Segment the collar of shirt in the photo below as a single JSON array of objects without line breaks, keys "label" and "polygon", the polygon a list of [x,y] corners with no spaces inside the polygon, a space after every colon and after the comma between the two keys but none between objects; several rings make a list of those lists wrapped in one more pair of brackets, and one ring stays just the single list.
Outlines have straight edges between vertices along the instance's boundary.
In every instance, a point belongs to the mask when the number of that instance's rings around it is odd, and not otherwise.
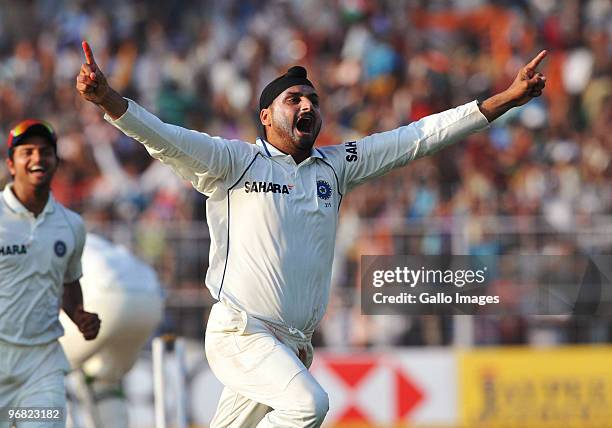
[{"label": "collar of shirt", "polygon": [[[12,183],[8,183],[5,187],[2,193],[6,204],[11,210],[19,214],[32,214],[16,197],[12,190]],[[44,216],[53,212],[55,202],[53,196],[50,194],[47,202],[40,216]]]},{"label": "collar of shirt", "polygon": [[[264,150],[265,154],[269,157],[275,157],[279,156],[286,157],[291,157],[290,155],[280,150],[268,142],[261,138],[257,138],[256,144]],[[312,148],[310,158],[314,158],[325,159],[325,157],[321,151],[317,148]]]}]

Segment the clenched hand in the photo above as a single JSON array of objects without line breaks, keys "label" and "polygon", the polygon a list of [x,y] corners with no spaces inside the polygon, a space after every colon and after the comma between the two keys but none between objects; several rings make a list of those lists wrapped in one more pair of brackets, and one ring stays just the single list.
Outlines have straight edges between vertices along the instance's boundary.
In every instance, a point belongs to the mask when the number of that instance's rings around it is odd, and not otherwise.
[{"label": "clenched hand", "polygon": [[87,340],[92,340],[96,338],[98,334],[100,327],[101,323],[99,318],[97,314],[88,312],[83,309],[82,305],[78,305],[73,315],[73,320],[76,325],[79,329],[83,336]]}]

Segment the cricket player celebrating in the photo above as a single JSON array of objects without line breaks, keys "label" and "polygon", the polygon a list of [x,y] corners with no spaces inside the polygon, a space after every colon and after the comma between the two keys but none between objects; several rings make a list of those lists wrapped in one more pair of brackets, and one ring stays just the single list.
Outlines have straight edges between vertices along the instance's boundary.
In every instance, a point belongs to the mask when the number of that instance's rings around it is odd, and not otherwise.
[{"label": "cricket player celebrating", "polygon": [[[9,132],[7,166],[13,178],[0,195],[0,408],[20,409],[33,407],[66,408],[64,376],[70,369],[58,339],[64,333],[58,317],[61,307],[88,341],[98,335],[100,321],[97,315],[83,310],[82,294],[79,279],[81,275],[81,256],[85,240],[85,229],[80,217],[54,200],[50,190],[51,182],[59,163],[56,151],[57,136],[49,124],[36,120],[25,120]],[[17,426],[65,427],[65,420],[57,413],[51,413],[51,422],[36,421],[40,415],[32,414],[32,422],[17,422]],[[0,427],[8,426],[6,420],[0,420]]]},{"label": "cricket player celebrating", "polygon": [[101,106],[109,122],[144,145],[150,154],[172,168],[207,197],[207,215],[211,238],[210,264],[205,284],[218,302],[213,306],[207,326],[205,342],[206,356],[213,372],[225,386],[211,427],[320,427],[329,407],[328,396],[307,369],[312,361],[311,337],[327,306],[338,212],[343,196],[357,185],[440,149],[478,130],[508,110],[542,94],[546,78],[535,69],[546,54],[544,50],[522,69],[509,89],[480,103],[474,101],[405,126],[341,145],[315,148],[314,144],[322,124],[318,95],[304,68],[295,66],[267,85],[261,94],[259,105],[263,135],[253,144],[216,137],[164,123],[133,101],[125,99],[110,88],[88,45],[84,42],[85,60],[75,85],[83,98]]}]

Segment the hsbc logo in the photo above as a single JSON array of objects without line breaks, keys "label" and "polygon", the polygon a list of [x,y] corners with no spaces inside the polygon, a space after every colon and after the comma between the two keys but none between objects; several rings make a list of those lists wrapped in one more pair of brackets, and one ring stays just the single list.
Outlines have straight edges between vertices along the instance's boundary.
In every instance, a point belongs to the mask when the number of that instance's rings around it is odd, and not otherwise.
[{"label": "hsbc logo", "polygon": [[292,189],[293,189],[294,185],[280,184],[271,182],[255,181],[250,182],[248,180],[245,184],[245,193],[272,193],[289,194]]},{"label": "hsbc logo", "polygon": [[414,417],[418,412],[428,405],[432,398],[429,391],[417,376],[413,376],[395,356],[375,354],[348,355],[319,353],[311,371],[317,380],[330,396],[330,410],[326,418],[327,422],[334,426],[396,426],[402,422],[402,426],[408,422],[419,423],[427,422]]}]

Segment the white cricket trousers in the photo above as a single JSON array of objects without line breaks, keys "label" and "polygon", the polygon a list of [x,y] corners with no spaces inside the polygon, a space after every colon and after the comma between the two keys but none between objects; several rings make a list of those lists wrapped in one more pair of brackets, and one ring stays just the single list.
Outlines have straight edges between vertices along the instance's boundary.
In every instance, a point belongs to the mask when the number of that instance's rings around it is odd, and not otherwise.
[{"label": "white cricket trousers", "polygon": [[[60,407],[64,409],[63,419],[53,422],[20,422],[16,424],[17,428],[65,428],[66,396],[64,378],[70,368],[60,343],[56,340],[48,344],[28,346],[10,344],[6,342],[0,341],[0,408],[5,407]],[[0,421],[0,428],[6,428],[10,426],[9,421]]]},{"label": "white cricket trousers", "polygon": [[[309,342],[300,344],[286,339],[282,341],[262,322],[219,302],[213,306],[206,329],[205,346],[206,355],[210,368],[225,387],[223,391],[214,417],[211,423],[210,428],[310,428],[320,427],[330,406],[327,394],[307,369],[312,361],[312,347]],[[306,367],[298,357],[298,348],[306,352]]]}]

